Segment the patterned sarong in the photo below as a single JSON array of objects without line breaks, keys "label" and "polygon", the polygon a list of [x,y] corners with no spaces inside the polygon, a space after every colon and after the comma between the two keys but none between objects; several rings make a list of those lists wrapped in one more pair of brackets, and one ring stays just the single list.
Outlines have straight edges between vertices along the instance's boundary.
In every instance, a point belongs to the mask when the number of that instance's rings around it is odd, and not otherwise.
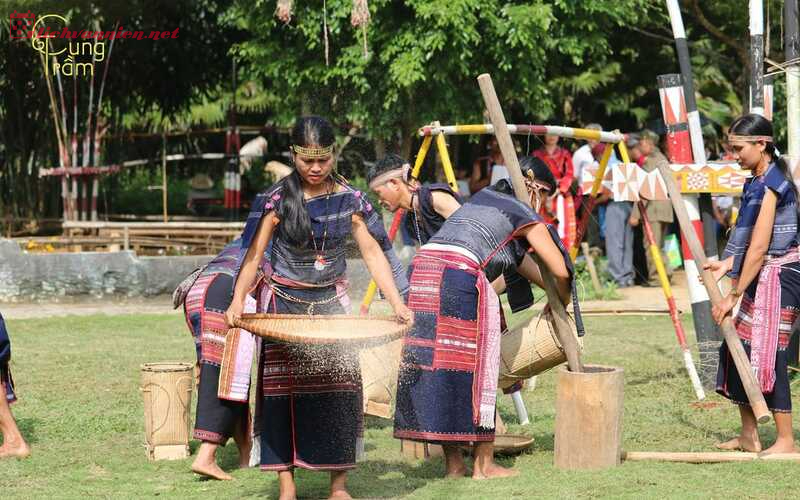
[{"label": "patterned sarong", "polygon": [[497,384],[499,369],[500,327],[499,301],[475,258],[461,248],[430,244],[421,248],[412,263],[410,292],[408,304],[415,314],[415,325],[404,341],[403,356],[398,383],[397,409],[395,415],[395,437],[431,441],[489,441],[493,440]]},{"label": "patterned sarong", "polygon": [[800,262],[800,252],[795,248],[784,256],[767,259],[760,272],[753,307],[751,338],[751,351],[750,360],[754,374],[759,383],[762,392],[767,393],[772,392],[775,382],[775,360],[778,347],[778,341],[781,318],[781,285],[780,278],[782,265]]}]

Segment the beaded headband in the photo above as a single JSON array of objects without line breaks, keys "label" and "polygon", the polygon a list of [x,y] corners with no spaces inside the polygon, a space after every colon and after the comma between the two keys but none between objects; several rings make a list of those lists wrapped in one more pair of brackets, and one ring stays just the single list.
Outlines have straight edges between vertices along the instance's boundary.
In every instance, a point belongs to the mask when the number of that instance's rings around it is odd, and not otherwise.
[{"label": "beaded headband", "polygon": [[411,168],[409,164],[405,163],[401,167],[383,173],[374,178],[369,184],[370,189],[374,189],[384,184],[393,179],[398,178],[402,179],[404,182],[408,182]]},{"label": "beaded headband", "polygon": [[736,142],[756,142],[760,141],[769,142],[773,142],[773,136],[757,135],[744,135],[728,134],[727,138],[729,143]]},{"label": "beaded headband", "polygon": [[291,148],[295,154],[301,155],[307,158],[317,159],[326,157],[331,155],[333,150],[333,145],[328,146],[319,148],[308,148],[296,145],[292,145]]}]

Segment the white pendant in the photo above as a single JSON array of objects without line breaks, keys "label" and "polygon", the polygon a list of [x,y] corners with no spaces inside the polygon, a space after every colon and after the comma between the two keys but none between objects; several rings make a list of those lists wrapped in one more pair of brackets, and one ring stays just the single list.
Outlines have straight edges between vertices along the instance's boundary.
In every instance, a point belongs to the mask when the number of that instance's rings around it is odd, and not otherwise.
[{"label": "white pendant", "polygon": [[317,256],[314,263],[314,268],[318,271],[322,271],[326,268],[326,264],[323,257],[321,256]]}]

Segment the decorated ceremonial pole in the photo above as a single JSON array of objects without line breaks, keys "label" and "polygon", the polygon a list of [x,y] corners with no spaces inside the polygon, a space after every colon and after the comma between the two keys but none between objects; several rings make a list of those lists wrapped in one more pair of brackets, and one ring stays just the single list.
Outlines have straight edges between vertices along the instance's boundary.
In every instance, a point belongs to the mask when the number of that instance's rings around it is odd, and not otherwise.
[{"label": "decorated ceremonial pole", "polygon": [[[685,31],[679,6],[678,0],[666,0],[676,47],[681,74],[683,104],[672,102],[662,103],[662,110],[670,106],[674,109],[685,109],[692,155],[694,164],[704,165],[706,160],[699,115],[695,97],[691,65]],[[682,248],[696,336],[701,353],[702,380],[706,388],[714,388],[715,364],[710,362],[709,354],[703,356],[703,348],[709,346],[708,351],[714,351],[711,345],[722,339],[711,315],[711,303],[706,291],[700,282],[700,275],[696,264],[697,258],[690,253],[687,245],[683,243]],[[709,234],[704,237],[704,229],[711,230],[711,224],[702,224],[704,218],[710,221],[713,217],[710,195],[705,194],[701,204],[696,196],[687,196],[683,198],[687,210],[699,241],[705,249],[704,254],[713,259],[717,259],[716,239],[715,235]],[[662,93],[662,99],[668,96]]]},{"label": "decorated ceremonial pole", "polygon": [[[665,183],[666,187],[684,237],[690,249],[691,253],[703,271],[703,283],[709,296],[714,303],[719,303],[723,300],[716,281],[710,270],[703,269],[706,259],[701,242],[696,233],[695,227],[689,218],[687,208],[682,202],[682,196],[668,165],[659,165],[659,170]],[[730,354],[733,359],[752,410],[759,423],[767,423],[771,417],[762,393],[757,383],[751,366],[730,316],[726,316],[721,327]]]},{"label": "decorated ceremonial pole", "polygon": [[[706,389],[713,390],[716,383],[717,347],[722,338],[711,316],[711,305],[708,295],[699,278],[698,267],[685,238],[683,238],[681,245],[693,316],[693,320],[700,358],[700,377]],[[658,76],[663,117],[667,126],[668,136],[667,156],[672,164],[682,164],[691,163],[691,152],[682,86],[678,85],[681,76],[673,74]],[[683,196],[683,201],[693,228],[699,240],[703,241],[703,229],[697,197],[692,195]]]},{"label": "decorated ceremonial pole", "polygon": [[749,111],[753,113],[765,116],[764,99],[764,79],[763,74],[764,52],[764,34],[763,11],[763,4],[762,0],[749,0],[749,23],[750,45],[750,75],[749,98]]},{"label": "decorated ceremonial pole", "polygon": [[[494,133],[509,172],[516,197],[523,203],[530,207],[530,201],[518,161],[517,156],[506,122],[489,73],[478,76],[478,81],[487,111],[494,128]],[[534,256],[538,264],[551,310],[553,314],[555,331],[567,357],[568,368],[573,372],[583,372],[583,365],[581,361],[577,340],[571,331],[566,310],[558,294],[555,281],[551,273],[538,257]]]}]

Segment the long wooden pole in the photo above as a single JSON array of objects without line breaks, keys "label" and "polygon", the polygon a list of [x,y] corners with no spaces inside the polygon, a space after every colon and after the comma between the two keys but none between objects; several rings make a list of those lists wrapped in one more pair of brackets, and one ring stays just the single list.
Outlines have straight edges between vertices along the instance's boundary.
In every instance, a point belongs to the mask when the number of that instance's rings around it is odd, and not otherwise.
[{"label": "long wooden pole", "polygon": [[[692,224],[678,188],[668,165],[661,164],[659,168],[681,228],[683,236],[702,276],[703,283],[713,305],[718,304],[723,300],[716,281],[710,271],[703,268],[707,260],[702,246]],[[730,317],[726,317],[721,325],[721,329],[730,354],[733,359],[749,401],[751,407],[759,423],[765,423],[769,421],[771,416],[763,396],[755,379],[750,363]]]},{"label": "long wooden pole", "polygon": [[[489,74],[483,74],[477,77],[486,108],[489,113],[497,141],[509,172],[516,197],[523,203],[530,207],[530,201],[520,168],[517,157],[502,109]],[[572,334],[566,311],[557,291],[555,280],[547,268],[538,257],[534,256],[538,264],[551,310],[553,314],[555,330],[561,344],[564,348],[569,369],[574,372],[582,372],[583,368],[576,338]]]}]

